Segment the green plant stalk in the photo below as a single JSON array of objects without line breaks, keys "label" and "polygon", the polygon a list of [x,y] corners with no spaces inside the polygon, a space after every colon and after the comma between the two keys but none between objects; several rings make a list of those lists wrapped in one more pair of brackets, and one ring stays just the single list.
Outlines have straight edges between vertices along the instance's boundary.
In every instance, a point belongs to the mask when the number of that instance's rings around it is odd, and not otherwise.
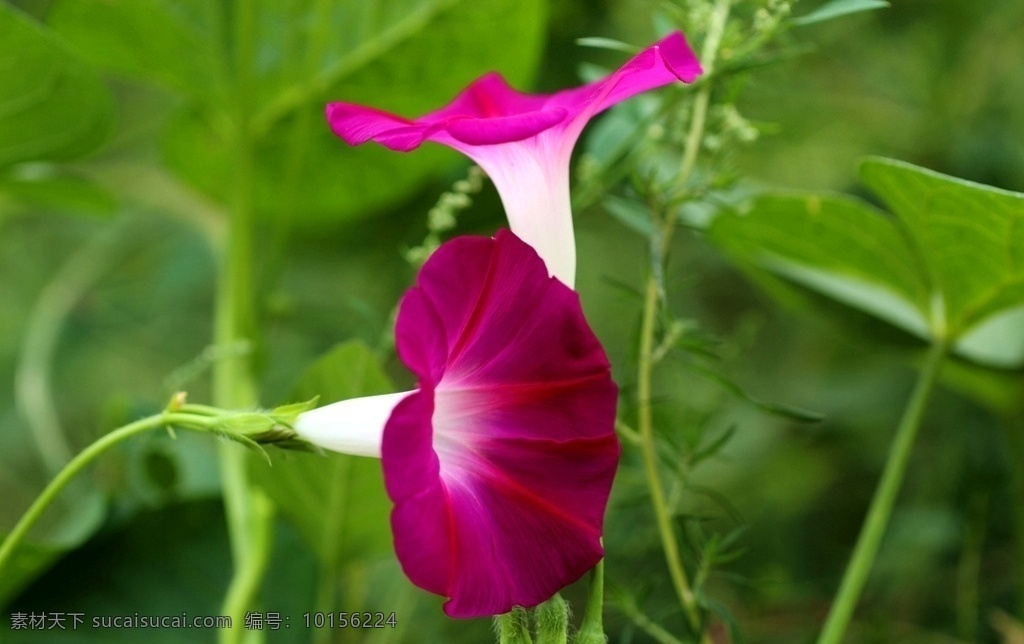
[{"label": "green plant stalk", "polygon": [[[660,537],[671,579],[688,624],[703,642],[708,640],[703,630],[699,606],[681,559],[680,552],[659,474],[654,439],[651,403],[655,345],[655,330],[660,300],[660,286],[654,268],[646,279],[640,336],[637,387],[637,431],[639,435],[646,476]],[[704,83],[696,96],[680,168],[675,187],[679,190],[684,188],[694,169],[705,131],[711,91],[711,83]],[[717,0],[702,51],[702,64],[706,74],[711,76],[731,7],[731,0]],[[660,247],[656,249],[658,255],[651,260],[655,262],[664,261],[675,229],[675,218],[669,214],[662,223],[660,230]]]},{"label": "green plant stalk", "polygon": [[[235,111],[233,136],[235,159],[234,195],[226,244],[221,253],[221,268],[215,305],[214,342],[219,348],[246,342],[251,347],[254,327],[252,227],[253,169],[251,115],[251,67],[254,56],[255,9],[251,0],[238,0],[234,14]],[[240,445],[222,444],[219,456],[222,489],[234,569],[221,613],[230,618],[232,627],[220,631],[220,641],[225,644],[262,640],[262,631],[243,629],[245,613],[254,605],[270,551],[272,511],[269,500],[256,492],[249,481],[246,454]],[[251,371],[251,351],[226,355],[213,364],[213,399],[216,406],[238,409],[254,408],[257,404],[257,390]]]},{"label": "green plant stalk", "polygon": [[18,522],[0,547],[0,575],[4,571],[17,547],[49,506],[72,479],[101,454],[113,446],[129,438],[156,428],[172,425],[203,431],[214,428],[219,419],[215,417],[177,412],[165,412],[141,419],[107,433],[91,444],[65,464],[44,489]]},{"label": "green plant stalk", "polygon": [[568,634],[569,606],[559,593],[557,593],[548,600],[533,609],[533,615],[535,626],[536,644],[567,644]]},{"label": "green plant stalk", "polygon": [[837,644],[842,641],[872,567],[894,507],[921,422],[927,401],[936,381],[946,354],[946,344],[937,341],[929,350],[927,358],[897,429],[882,476],[873,498],[852,555],[817,644]]},{"label": "green plant stalk", "polygon": [[632,599],[628,599],[618,604],[619,609],[639,628],[643,631],[652,639],[660,644],[684,644],[683,642],[670,633],[640,610]]},{"label": "green plant stalk", "polygon": [[530,633],[528,616],[526,610],[520,607],[515,607],[509,612],[495,617],[495,623],[498,634],[498,644],[534,644]]},{"label": "green plant stalk", "polygon": [[582,623],[576,639],[577,644],[592,644],[603,643],[607,641],[603,626],[604,578],[604,559],[601,559],[591,571],[589,592]]},{"label": "green plant stalk", "polygon": [[671,519],[657,467],[657,457],[654,444],[652,411],[650,403],[653,366],[652,356],[654,340],[654,329],[659,299],[657,282],[652,275],[647,278],[641,327],[637,389],[638,405],[638,430],[640,434],[644,467],[660,537],[671,579],[685,616],[694,633],[702,632],[701,619],[696,597],[692,590],[681,559],[679,546],[672,526]]}]

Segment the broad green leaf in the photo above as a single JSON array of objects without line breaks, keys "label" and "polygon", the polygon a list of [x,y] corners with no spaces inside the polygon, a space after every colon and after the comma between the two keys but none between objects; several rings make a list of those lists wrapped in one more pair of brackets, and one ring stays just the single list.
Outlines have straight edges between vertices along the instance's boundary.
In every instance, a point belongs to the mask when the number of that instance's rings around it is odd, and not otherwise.
[{"label": "broad green leaf", "polygon": [[[514,84],[522,86],[534,68],[543,42],[546,7],[544,0],[333,0],[284,2],[261,0],[249,4],[252,15],[247,18],[204,0],[61,0],[52,11],[54,26],[94,61],[109,71],[168,88],[186,99],[166,128],[163,150],[168,166],[202,191],[228,204],[235,191],[239,133],[254,156],[253,202],[262,216],[326,222],[361,216],[402,200],[432,177],[441,176],[459,156],[432,144],[408,156],[369,146],[352,150],[330,133],[323,119],[324,104],[333,100],[360,102],[411,116],[441,107],[472,79],[492,69],[501,71]],[[244,53],[244,42],[251,43],[251,53]]]},{"label": "broad green leaf", "polygon": [[[381,464],[378,459],[330,453],[322,454],[276,452],[272,453],[273,465],[269,467],[262,463],[253,463],[254,476],[306,539],[315,553],[325,562],[336,563],[356,556],[386,552],[390,549],[389,515],[391,504],[384,492]],[[297,401],[319,396],[321,405],[352,397],[388,393],[394,390],[371,350],[359,342],[347,342],[337,346],[316,362],[302,378],[293,397]]]},{"label": "broad green leaf", "polygon": [[96,74],[48,31],[6,3],[0,3],[0,37],[5,53],[0,58],[0,166],[28,160],[57,160],[73,158],[89,152],[101,143],[109,132],[112,113],[112,103],[105,87]]},{"label": "broad green leaf", "polygon": [[948,335],[954,338],[996,312],[1024,304],[1024,194],[1010,192],[940,174],[908,164],[888,159],[872,158],[864,161],[861,167],[861,180],[881,198],[906,225],[916,253],[920,256],[935,291],[942,298]]},{"label": "broad green leaf", "polygon": [[[499,70],[515,85],[522,86],[537,62],[543,35],[545,4],[540,0],[350,0],[332,3],[329,18],[320,20],[307,3],[293,3],[289,12],[283,3],[261,2],[258,38],[261,46],[251,113],[256,158],[255,203],[264,216],[327,222],[362,216],[399,201],[459,160],[458,154],[431,143],[410,154],[400,154],[369,144],[353,150],[331,134],[322,116],[326,102],[337,100],[362,103],[412,117],[441,107],[474,78],[490,70]],[[169,130],[164,151],[171,166],[202,190],[225,201],[230,193],[236,162],[229,133],[202,110],[183,112]]]},{"label": "broad green leaf", "polygon": [[1024,303],[1020,306],[1001,311],[987,318],[967,331],[956,345],[957,352],[961,355],[977,362],[1003,368],[1013,368],[1024,364]]},{"label": "broad green leaf", "polygon": [[808,14],[792,19],[792,23],[801,26],[825,21],[851,14],[890,7],[890,3],[884,0],[833,0]]},{"label": "broad green leaf", "polygon": [[755,199],[748,213],[721,215],[710,229],[710,237],[736,259],[876,317],[924,339],[950,341],[956,353],[984,365],[1011,369],[1024,362],[1024,196],[952,178],[904,163],[882,159],[868,159],[862,166],[863,180],[893,209],[895,218],[853,199],[824,195],[766,195]]},{"label": "broad green leaf", "polygon": [[927,337],[929,294],[918,263],[894,221],[883,213],[859,201],[840,195],[765,195],[756,199],[746,215],[723,215],[715,220],[710,231],[711,238],[734,255],[816,291],[823,292],[844,303],[869,312],[918,336]]},{"label": "broad green leaf", "polygon": [[219,3],[194,0],[64,0],[56,2],[49,14],[48,22],[57,32],[71,43],[91,62],[109,71],[147,83],[159,85],[207,104],[215,104],[226,100],[226,76],[223,52],[219,50],[214,26],[217,14],[220,10]]}]

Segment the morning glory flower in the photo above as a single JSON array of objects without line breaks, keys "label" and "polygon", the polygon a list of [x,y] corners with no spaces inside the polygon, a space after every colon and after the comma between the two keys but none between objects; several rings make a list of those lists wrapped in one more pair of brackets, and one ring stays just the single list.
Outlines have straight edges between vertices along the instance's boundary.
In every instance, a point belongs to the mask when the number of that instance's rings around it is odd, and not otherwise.
[{"label": "morning glory flower", "polygon": [[333,131],[352,146],[372,140],[394,150],[410,151],[427,140],[450,146],[471,158],[491,177],[501,197],[513,232],[537,250],[551,274],[573,288],[576,262],[569,192],[569,164],[572,150],[584,126],[596,114],[632,96],[678,80],[691,83],[703,70],[681,33],[675,32],[635,56],[617,71],[593,83],[547,95],[524,94],[512,89],[498,73],[489,73],[474,81],[447,106],[412,120],[374,109],[345,102],[330,103],[325,113]]},{"label": "morning glory flower", "polygon": [[301,437],[329,449],[381,456],[386,490],[394,505],[391,518],[396,554],[406,574],[417,586],[449,598],[443,610],[452,617],[490,616],[538,604],[579,578],[602,558],[602,521],[620,452],[614,429],[617,392],[604,351],[585,320],[577,293],[548,274],[537,252],[509,231],[500,231],[496,237],[460,237],[443,244],[423,266],[415,284],[402,298],[396,323],[396,346],[400,358],[417,378],[418,390],[336,403],[301,415],[294,426]]}]

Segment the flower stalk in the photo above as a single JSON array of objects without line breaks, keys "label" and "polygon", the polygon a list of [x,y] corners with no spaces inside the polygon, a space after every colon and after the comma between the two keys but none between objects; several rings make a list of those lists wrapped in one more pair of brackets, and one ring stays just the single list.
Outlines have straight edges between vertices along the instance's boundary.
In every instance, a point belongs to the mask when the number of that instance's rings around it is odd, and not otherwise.
[{"label": "flower stalk", "polygon": [[575,640],[576,644],[605,644],[607,638],[603,626],[604,578],[604,558],[592,570],[590,574],[590,586],[582,624]]},{"label": "flower stalk", "polygon": [[516,607],[509,612],[495,617],[496,628],[498,632],[498,644],[533,644],[533,639],[530,634],[528,614],[526,610],[521,607]]},{"label": "flower stalk", "polygon": [[837,644],[842,641],[872,567],[894,507],[904,477],[928,398],[938,377],[947,349],[946,344],[938,340],[930,349],[919,377],[897,429],[885,468],[873,498],[852,555],[817,644]]},{"label": "flower stalk", "polygon": [[[260,414],[255,412],[241,414],[206,406],[182,404],[179,394],[163,412],[143,418],[109,432],[91,444],[67,463],[54,477],[21,518],[0,546],[0,576],[4,572],[18,546],[50,505],[73,478],[81,472],[98,457],[114,446],[130,438],[154,429],[176,427],[230,438],[246,443],[259,443],[270,429],[278,428],[288,433],[289,423],[295,417],[277,416],[276,411]],[[258,427],[252,420],[258,415],[264,420]]]},{"label": "flower stalk", "polygon": [[567,602],[557,592],[553,597],[538,606],[532,611],[536,629],[536,644],[567,644],[568,638],[568,631],[569,609]]},{"label": "flower stalk", "polygon": [[[656,323],[662,298],[662,287],[658,277],[671,242],[675,227],[675,218],[668,212],[660,222],[655,221],[656,233],[652,240],[652,267],[645,284],[639,347],[637,390],[637,430],[640,440],[645,472],[660,537],[671,579],[685,617],[692,631],[700,636],[701,641],[707,641],[698,600],[686,573],[658,469],[651,404],[655,346]],[[706,77],[696,96],[680,169],[675,184],[676,190],[683,189],[692,175],[705,133],[707,114],[710,103],[711,86]],[[711,77],[731,6],[731,0],[717,0],[702,50],[701,64],[707,76]]]}]

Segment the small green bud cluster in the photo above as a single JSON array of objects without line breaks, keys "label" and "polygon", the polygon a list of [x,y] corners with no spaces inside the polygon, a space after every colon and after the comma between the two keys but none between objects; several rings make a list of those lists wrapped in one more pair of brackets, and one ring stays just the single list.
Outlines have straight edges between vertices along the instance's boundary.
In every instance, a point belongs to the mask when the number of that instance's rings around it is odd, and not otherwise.
[{"label": "small green bud cluster", "polygon": [[703,33],[707,28],[710,23],[713,10],[713,3],[702,0],[689,0],[686,4],[686,16],[685,23],[687,31],[697,33]]},{"label": "small green bud cluster", "polygon": [[715,124],[714,132],[706,135],[704,145],[710,151],[714,152],[732,143],[748,144],[757,140],[760,134],[759,130],[741,115],[733,103],[716,106],[712,110],[712,117]]},{"label": "small green bud cluster", "polygon": [[456,181],[450,190],[443,193],[436,204],[427,212],[427,225],[428,233],[421,245],[405,250],[404,257],[412,265],[420,267],[440,245],[441,236],[457,226],[457,213],[469,207],[472,203],[472,195],[478,193],[482,188],[485,175],[479,167],[474,165],[470,167],[466,178]]},{"label": "small green bud cluster", "polygon": [[793,2],[790,0],[767,0],[764,7],[759,8],[755,11],[753,19],[753,27],[756,34],[769,34],[773,32],[777,29],[784,19],[788,17],[791,12]]}]

